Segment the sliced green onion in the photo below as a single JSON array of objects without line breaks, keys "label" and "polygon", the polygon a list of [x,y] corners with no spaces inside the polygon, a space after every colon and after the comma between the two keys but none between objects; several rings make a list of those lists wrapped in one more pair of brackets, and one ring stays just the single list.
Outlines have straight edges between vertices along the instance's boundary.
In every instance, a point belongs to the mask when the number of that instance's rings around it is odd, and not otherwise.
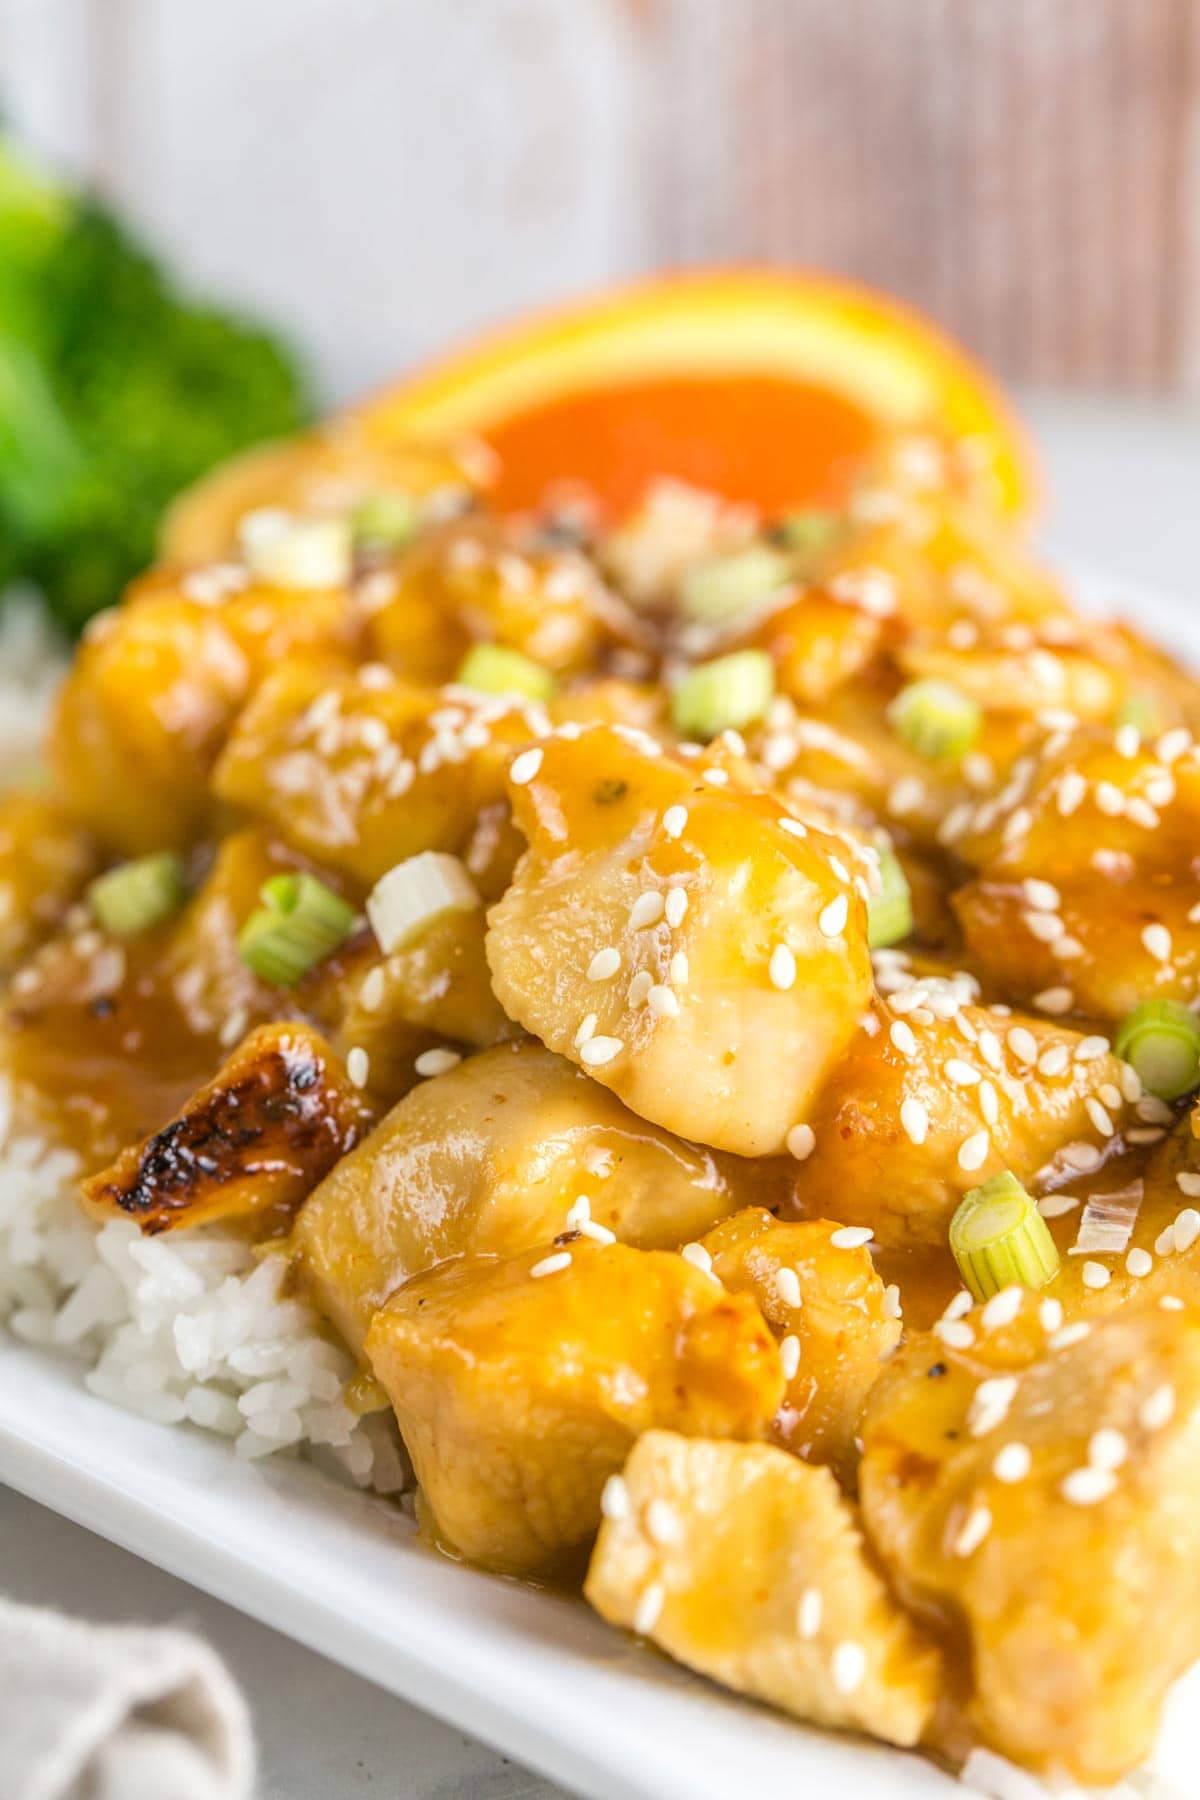
[{"label": "sliced green onion", "polygon": [[912,933],[914,921],[910,887],[898,858],[891,846],[881,846],[878,851],[881,891],[869,898],[867,908],[868,945],[872,949],[882,949],[900,942]]},{"label": "sliced green onion", "polygon": [[250,512],[239,521],[238,530],[244,560],[252,575],[272,585],[294,588],[336,587],[344,583],[351,575],[351,528],[346,520],[334,518],[299,518],[282,509],[270,507]]},{"label": "sliced green onion", "polygon": [[974,699],[948,682],[932,678],[917,681],[905,687],[892,703],[888,713],[891,722],[905,743],[920,755],[933,759],[958,756],[969,750],[978,737],[982,722],[982,710]]},{"label": "sliced green onion", "polygon": [[791,563],[787,557],[765,545],[753,545],[745,550],[699,563],[686,571],[680,580],[680,599],[682,612],[693,621],[717,624],[738,617],[771,594],[787,586],[792,579]]},{"label": "sliced green onion", "polygon": [[412,496],[396,492],[381,492],[363,501],[351,514],[350,523],[355,548],[384,550],[399,548],[411,541],[418,529],[419,509]]},{"label": "sliced green onion", "polygon": [[1115,724],[1117,728],[1132,725],[1144,739],[1153,736],[1161,730],[1161,725],[1159,709],[1151,695],[1135,694],[1129,697],[1116,714]]},{"label": "sliced green onion", "polygon": [[386,955],[403,946],[437,919],[453,911],[475,911],[483,902],[460,858],[446,853],[426,851],[399,863],[381,877],[366,900],[367,915],[380,946]]},{"label": "sliced green onion", "polygon": [[707,741],[726,729],[738,729],[760,718],[766,712],[775,691],[774,667],[770,657],[761,650],[743,650],[691,668],[676,685],[671,696],[671,717],[676,730]]},{"label": "sliced green onion", "polygon": [[257,975],[276,986],[293,987],[321,960],[344,942],[354,925],[355,909],[317,878],[305,872],[273,876],[260,890],[261,907],[250,915],[238,937],[238,951],[243,962]]},{"label": "sliced green onion", "polygon": [[1055,1275],[1061,1263],[1058,1250],[1036,1203],[1011,1173],[1006,1170],[966,1193],[954,1214],[949,1229],[949,1243],[964,1283],[979,1302],[1011,1285],[1040,1289]]},{"label": "sliced green onion", "polygon": [[829,511],[812,509],[791,513],[779,521],[774,534],[779,541],[805,558],[814,558],[829,548],[841,532],[841,522],[837,514]]},{"label": "sliced green onion", "polygon": [[464,659],[455,678],[457,683],[478,691],[495,695],[513,694],[544,702],[553,694],[556,684],[553,676],[543,666],[515,651],[496,644],[481,643],[473,646]]},{"label": "sliced green onion", "polygon": [[104,929],[116,936],[133,936],[160,923],[177,911],[187,896],[184,867],[179,855],[163,851],[121,864],[93,880],[86,891],[86,898],[93,915]]},{"label": "sliced green onion", "polygon": [[1176,1100],[1200,1087],[1200,1022],[1186,1006],[1173,1000],[1145,1001],[1130,1012],[1118,1028],[1112,1044],[1116,1054],[1132,1065],[1147,1091],[1164,1100]]}]

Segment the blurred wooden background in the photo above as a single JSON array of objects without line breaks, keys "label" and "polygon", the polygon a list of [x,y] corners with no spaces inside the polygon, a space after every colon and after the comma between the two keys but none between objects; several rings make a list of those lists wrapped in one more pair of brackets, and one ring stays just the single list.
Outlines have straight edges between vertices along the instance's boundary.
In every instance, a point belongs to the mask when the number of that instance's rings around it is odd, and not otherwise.
[{"label": "blurred wooden background", "polygon": [[0,104],[31,137],[98,178],[196,278],[284,317],[316,355],[332,393],[352,391],[490,318],[653,265],[746,258],[823,264],[891,287],[934,312],[1007,375],[1040,384],[1200,394],[1200,0],[0,0]]}]

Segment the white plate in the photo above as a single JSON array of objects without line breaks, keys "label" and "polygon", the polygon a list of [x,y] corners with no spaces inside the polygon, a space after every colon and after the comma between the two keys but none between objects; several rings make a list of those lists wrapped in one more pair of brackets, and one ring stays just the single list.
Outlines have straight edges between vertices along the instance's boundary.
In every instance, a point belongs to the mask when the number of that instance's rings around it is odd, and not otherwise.
[{"label": "white plate", "polygon": [[[804,1726],[725,1694],[610,1630],[579,1601],[482,1575],[424,1551],[407,1520],[390,1504],[355,1493],[307,1464],[284,1461],[239,1463],[225,1441],[129,1415],[87,1393],[73,1364],[15,1344],[0,1329],[0,1480],[596,1800],[727,1800],[747,1793],[804,1794],[807,1800],[922,1800],[965,1793],[960,1785],[918,1757]],[[1191,1794],[1200,1753],[1200,1683],[1193,1676],[1175,1694],[1155,1767]],[[1127,611],[1185,644],[1198,641],[1185,603],[1123,591]],[[1090,576],[1079,584],[1104,603],[1121,594],[1120,585]]]}]

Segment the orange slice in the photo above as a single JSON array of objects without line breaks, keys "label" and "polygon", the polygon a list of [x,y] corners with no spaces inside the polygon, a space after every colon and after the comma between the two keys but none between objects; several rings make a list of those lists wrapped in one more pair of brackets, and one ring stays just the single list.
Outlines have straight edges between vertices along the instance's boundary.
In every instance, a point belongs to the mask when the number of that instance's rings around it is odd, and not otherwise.
[{"label": "orange slice", "polygon": [[996,387],[960,348],[914,312],[866,289],[822,275],[746,269],[670,276],[611,292],[562,309],[535,315],[479,340],[377,397],[357,411],[368,432],[433,441],[472,434],[490,444],[500,460],[495,499],[502,508],[530,506],[554,484],[580,480],[616,509],[632,503],[652,477],[670,474],[774,512],[812,499],[835,500],[872,442],[897,428],[929,428],[972,441],[984,466],[991,466],[1001,509],[1015,514],[1029,508],[1037,483],[1023,434]]}]

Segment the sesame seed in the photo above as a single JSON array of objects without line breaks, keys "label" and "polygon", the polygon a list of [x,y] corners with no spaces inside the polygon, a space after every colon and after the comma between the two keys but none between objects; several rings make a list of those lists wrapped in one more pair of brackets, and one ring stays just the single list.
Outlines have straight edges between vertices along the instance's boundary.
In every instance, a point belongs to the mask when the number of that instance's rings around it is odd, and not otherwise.
[{"label": "sesame seed", "polygon": [[531,1279],[539,1279],[564,1270],[572,1263],[572,1254],[568,1251],[559,1251],[544,1258],[531,1267],[529,1273]]},{"label": "sesame seed", "polygon": [[884,1289],[882,1300],[882,1311],[885,1318],[898,1321],[902,1316],[901,1292],[898,1284],[890,1283]]},{"label": "sesame seed", "polygon": [[956,1556],[965,1558],[973,1554],[985,1540],[992,1527],[993,1519],[989,1508],[981,1503],[971,1509],[954,1537],[951,1548]]},{"label": "sesame seed", "polygon": [[639,1599],[633,1619],[633,1630],[640,1635],[646,1635],[650,1633],[659,1620],[665,1601],[665,1589],[662,1582],[656,1581],[648,1585]]},{"label": "sesame seed", "polygon": [[984,1436],[1002,1423],[1017,1393],[1018,1383],[1016,1377],[1010,1375],[990,1378],[980,1382],[974,1394],[968,1414],[968,1427],[972,1437]]},{"label": "sesame seed", "polygon": [[787,1150],[797,1161],[804,1161],[811,1155],[815,1147],[815,1134],[812,1127],[804,1122],[792,1127],[787,1134],[786,1141]]},{"label": "sesame seed", "polygon": [[802,1639],[811,1639],[816,1636],[820,1628],[823,1609],[823,1597],[820,1589],[809,1587],[801,1593],[797,1609],[797,1630]]},{"label": "sesame seed", "polygon": [[1127,1459],[1129,1453],[1127,1440],[1119,1430],[1111,1427],[1103,1427],[1096,1431],[1089,1440],[1087,1455],[1090,1467],[1112,1472],[1121,1467]]},{"label": "sesame seed", "polygon": [[575,1035],[573,1042],[575,1048],[580,1049],[595,1035],[598,1024],[598,1015],[592,1012],[587,1014],[581,1022]]},{"label": "sesame seed", "polygon": [[1060,816],[1067,817],[1075,812],[1086,796],[1087,786],[1085,778],[1076,771],[1067,771],[1058,779],[1057,808]]},{"label": "sesame seed", "polygon": [[447,1048],[436,1047],[422,1052],[415,1060],[414,1067],[417,1074],[424,1077],[431,1077],[446,1073],[458,1066],[462,1059],[461,1053]]},{"label": "sesame seed", "polygon": [[1028,1446],[1017,1440],[1003,1446],[997,1453],[993,1461],[992,1470],[997,1480],[1007,1484],[1013,1484],[1026,1478],[1032,1466],[1032,1455]]},{"label": "sesame seed", "polygon": [[1070,1053],[1066,1045],[1061,1043],[1052,1045],[1042,1054],[1037,1063],[1038,1073],[1045,1077],[1054,1078],[1066,1072],[1070,1061]]},{"label": "sesame seed", "polygon": [[963,1317],[970,1312],[974,1303],[973,1297],[967,1289],[963,1288],[957,1291],[946,1305],[941,1316],[944,1321],[952,1321]]},{"label": "sesame seed", "polygon": [[1099,780],[1095,786],[1095,802],[1100,811],[1110,817],[1120,817],[1125,808],[1125,797],[1120,788],[1113,783],[1105,780]]},{"label": "sesame seed", "polygon": [[1038,1053],[1037,1040],[1032,1032],[1024,1027],[1017,1026],[1010,1029],[1007,1034],[1006,1041],[1015,1058],[1022,1064],[1031,1064],[1037,1061]]},{"label": "sesame seed", "polygon": [[1064,1216],[1077,1209],[1080,1204],[1078,1197],[1065,1192],[1059,1192],[1043,1196],[1037,1203],[1039,1212],[1044,1219],[1051,1219]]},{"label": "sesame seed", "polygon": [[651,987],[646,996],[647,1005],[656,1016],[664,1018],[677,1018],[681,1010],[679,1000],[670,987],[663,984],[658,984]]},{"label": "sesame seed", "polygon": [[1095,1145],[1081,1142],[1066,1145],[1060,1153],[1061,1159],[1066,1166],[1080,1173],[1092,1173],[1101,1166],[1103,1155]]},{"label": "sesame seed", "polygon": [[581,1230],[584,1224],[590,1220],[590,1198],[585,1195],[579,1195],[573,1203],[566,1216],[566,1226],[568,1230]]},{"label": "sesame seed", "polygon": [[1155,746],[1155,753],[1158,760],[1168,765],[1176,761],[1192,747],[1191,733],[1184,727],[1177,727],[1163,734]]},{"label": "sesame seed", "polygon": [[1038,1318],[1043,1330],[1048,1333],[1055,1333],[1061,1328],[1063,1321],[1063,1310],[1061,1302],[1054,1298],[1048,1296],[1040,1302],[1038,1308]]},{"label": "sesame seed", "polygon": [[630,929],[637,930],[654,925],[662,918],[664,911],[664,898],[658,890],[649,890],[638,896],[630,910],[628,922]]},{"label": "sesame seed", "polygon": [[1108,1039],[1100,1035],[1089,1035],[1081,1039],[1074,1049],[1074,1061],[1083,1063],[1095,1060],[1107,1054],[1110,1047]]},{"label": "sesame seed", "polygon": [[580,1049],[580,1058],[584,1065],[590,1067],[605,1066],[621,1054],[625,1047],[623,1040],[615,1037],[599,1035],[591,1037]]},{"label": "sesame seed", "polygon": [[1181,1191],[1189,1197],[1200,1197],[1200,1173],[1181,1171],[1176,1174],[1176,1182]]},{"label": "sesame seed", "polygon": [[797,972],[796,960],[792,951],[785,945],[779,944],[772,950],[768,965],[769,979],[775,988],[782,991],[790,990],[795,983]]},{"label": "sesame seed", "polygon": [[1074,1001],[1073,991],[1063,986],[1057,986],[1044,990],[1034,997],[1034,1006],[1039,1010],[1051,1015],[1061,1015],[1070,1011]]},{"label": "sesame seed", "polygon": [[1085,1108],[1094,1127],[1101,1136],[1107,1138],[1113,1135],[1115,1128],[1110,1115],[1101,1102],[1093,1096],[1089,1096],[1085,1101]]},{"label": "sesame seed", "polygon": [[613,1474],[606,1481],[601,1492],[601,1511],[605,1518],[614,1521],[623,1521],[629,1518],[631,1509],[627,1485],[621,1474]]},{"label": "sesame seed", "polygon": [[667,925],[676,930],[682,923],[688,909],[688,896],[686,890],[675,886],[668,891],[665,904],[665,914]]},{"label": "sesame seed", "polygon": [[975,1342],[975,1333],[969,1325],[960,1320],[937,1320],[931,1329],[949,1348],[963,1350],[971,1348]]},{"label": "sesame seed", "polygon": [[1048,1342],[1048,1348],[1055,1351],[1069,1348],[1082,1341],[1090,1335],[1091,1327],[1087,1321],[1075,1321],[1064,1326],[1053,1334]]},{"label": "sesame seed", "polygon": [[1109,1471],[1088,1466],[1074,1470],[1061,1482],[1060,1491],[1063,1497],[1073,1505],[1090,1506],[1101,1502],[1113,1492],[1117,1484],[1115,1475]]},{"label": "sesame seed", "polygon": [[923,1145],[927,1137],[929,1122],[927,1110],[921,1102],[913,1097],[908,1097],[901,1103],[900,1116],[902,1127],[912,1143],[918,1146]]},{"label": "sesame seed", "polygon": [[359,992],[359,1002],[364,1010],[370,1012],[377,1011],[384,999],[386,978],[382,967],[376,966],[370,970],[364,979]]},{"label": "sesame seed", "polygon": [[1138,1420],[1144,1430],[1152,1432],[1164,1428],[1174,1416],[1176,1405],[1175,1389],[1168,1383],[1164,1383],[1153,1391],[1138,1407]]},{"label": "sesame seed", "polygon": [[1111,1280],[1111,1271],[1103,1265],[1093,1260],[1084,1261],[1081,1272],[1081,1278],[1084,1285],[1089,1289],[1098,1290],[1105,1288]]},{"label": "sesame seed", "polygon": [[1176,1217],[1173,1227],[1174,1246],[1177,1253],[1183,1253],[1190,1249],[1200,1236],[1200,1212],[1193,1208],[1185,1208]]},{"label": "sesame seed", "polygon": [[1057,914],[1033,911],[1023,914],[1023,922],[1031,934],[1040,942],[1051,943],[1065,933],[1065,924]]},{"label": "sesame seed", "polygon": [[861,1685],[866,1673],[866,1653],[860,1645],[851,1641],[836,1644],[831,1657],[831,1673],[834,1686],[838,1693],[844,1696],[850,1695]]},{"label": "sesame seed", "polygon": [[980,1085],[978,1095],[980,1110],[986,1124],[990,1127],[997,1124],[999,1116],[999,1101],[995,1085],[989,1080],[985,1079]]},{"label": "sesame seed", "polygon": [[821,934],[829,938],[836,938],[842,934],[847,924],[849,904],[846,895],[842,894],[830,902],[821,912],[818,918],[818,926]]},{"label": "sesame seed", "polygon": [[509,774],[510,781],[515,785],[522,786],[531,782],[539,772],[543,759],[543,750],[536,746],[518,754],[510,767]]},{"label": "sesame seed", "polygon": [[1129,1250],[1125,1260],[1125,1267],[1128,1274],[1136,1279],[1141,1279],[1150,1274],[1153,1266],[1153,1260],[1149,1252],[1139,1246]]},{"label": "sesame seed", "polygon": [[863,1226],[844,1226],[833,1232],[830,1238],[831,1245],[838,1248],[851,1249],[861,1248],[870,1243],[874,1234],[872,1228]]},{"label": "sesame seed", "polygon": [[682,1247],[680,1254],[685,1260],[705,1274],[711,1274],[713,1269],[712,1259],[711,1255],[705,1247],[697,1242],[689,1242]]},{"label": "sesame seed", "polygon": [[981,1079],[978,1071],[960,1058],[949,1058],[943,1066],[944,1073],[949,1081],[958,1086],[964,1087],[977,1085]]},{"label": "sesame seed", "polygon": [[361,1089],[366,1086],[369,1076],[369,1057],[367,1051],[360,1046],[353,1046],[347,1055],[346,1064],[348,1077],[354,1086]]},{"label": "sesame seed", "polygon": [[784,1305],[793,1309],[800,1307],[802,1303],[802,1294],[798,1276],[795,1270],[783,1265],[775,1272],[774,1283],[777,1294]]},{"label": "sesame seed", "polygon": [[960,1146],[957,1157],[958,1164],[964,1171],[974,1171],[980,1168],[990,1152],[991,1144],[989,1133],[984,1129],[968,1136]]},{"label": "sesame seed", "polygon": [[686,952],[678,951],[672,955],[668,968],[669,980],[676,986],[685,986],[689,980],[690,968],[689,962]]},{"label": "sesame seed", "polygon": [[901,1018],[892,1022],[889,1033],[891,1044],[906,1057],[911,1057],[916,1054],[917,1045],[915,1036],[910,1026]]},{"label": "sesame seed", "polygon": [[651,988],[655,985],[652,974],[647,970],[643,969],[638,971],[632,978],[627,989],[627,1000],[629,1005],[635,1009],[643,1005],[646,1001]]},{"label": "sesame seed", "polygon": [[1132,759],[1137,755],[1141,745],[1141,735],[1136,726],[1132,724],[1126,724],[1119,727],[1114,736],[1114,744],[1119,754],[1126,759]]},{"label": "sesame seed", "polygon": [[781,1364],[785,1380],[790,1382],[795,1376],[799,1368],[801,1351],[800,1339],[792,1333],[782,1339],[779,1348]]},{"label": "sesame seed", "polygon": [[806,838],[808,834],[806,826],[799,820],[786,816],[779,819],[778,823],[781,830],[797,839]]},{"label": "sesame seed", "polygon": [[1013,1322],[1020,1312],[1023,1302],[1023,1289],[1014,1285],[1002,1289],[988,1300],[981,1315],[981,1324],[985,1332],[1000,1328]]},{"label": "sesame seed", "polygon": [[1160,1297],[1158,1304],[1160,1309],[1173,1312],[1184,1310],[1184,1301],[1177,1296],[1171,1295],[1165,1295]]},{"label": "sesame seed", "polygon": [[647,1535],[654,1544],[665,1546],[678,1543],[683,1538],[683,1527],[675,1511],[665,1499],[660,1496],[652,1499],[645,1509],[645,1527]]},{"label": "sesame seed", "polygon": [[1164,964],[1170,959],[1172,951],[1172,938],[1167,928],[1160,923],[1153,923],[1146,926],[1141,933],[1141,942],[1149,954],[1157,961]]},{"label": "sesame seed", "polygon": [[1029,906],[1040,911],[1057,911],[1060,905],[1060,896],[1058,891],[1051,883],[1033,878],[1026,878],[1022,885],[1024,894]]},{"label": "sesame seed", "polygon": [[621,963],[621,953],[614,947],[607,947],[594,954],[587,971],[587,980],[594,982],[610,980],[619,970]]},{"label": "sesame seed", "polygon": [[676,804],[667,808],[664,813],[662,822],[665,833],[673,839],[678,839],[685,829],[688,821],[688,811],[684,806]]},{"label": "sesame seed", "polygon": [[611,1245],[617,1241],[616,1234],[609,1229],[590,1219],[585,1219],[578,1228],[581,1234],[602,1245]]}]

